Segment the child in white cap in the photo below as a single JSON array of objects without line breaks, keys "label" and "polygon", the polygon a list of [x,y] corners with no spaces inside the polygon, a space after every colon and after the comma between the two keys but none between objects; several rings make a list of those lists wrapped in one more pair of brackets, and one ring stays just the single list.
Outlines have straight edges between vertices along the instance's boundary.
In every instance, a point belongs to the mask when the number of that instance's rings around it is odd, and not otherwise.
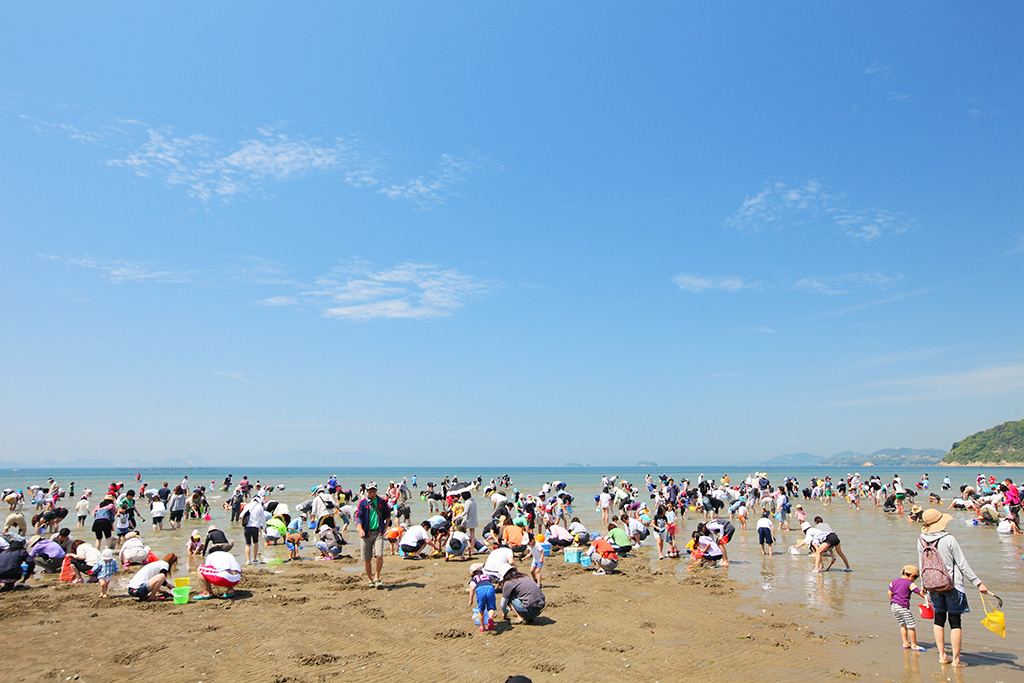
[{"label": "child in white cap", "polygon": [[94,577],[98,579],[101,590],[100,597],[104,598],[108,597],[107,592],[108,587],[113,576],[119,572],[119,567],[117,562],[113,556],[113,551],[109,548],[102,550],[100,561],[94,567],[92,571]]}]

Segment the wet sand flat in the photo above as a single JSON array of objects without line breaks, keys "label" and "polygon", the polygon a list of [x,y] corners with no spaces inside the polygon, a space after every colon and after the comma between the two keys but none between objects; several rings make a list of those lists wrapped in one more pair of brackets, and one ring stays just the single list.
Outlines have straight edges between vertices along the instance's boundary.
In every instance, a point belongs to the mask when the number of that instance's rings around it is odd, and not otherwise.
[{"label": "wet sand flat", "polygon": [[58,583],[52,574],[34,582],[37,586],[5,595],[0,605],[7,646],[16,647],[19,656],[8,659],[7,680],[42,681],[52,680],[107,681],[133,676],[151,676],[180,681],[323,681],[328,679],[438,681],[502,681],[515,672],[537,680],[549,678],[596,681],[630,680],[659,681],[774,674],[773,680],[787,680],[813,672],[827,677],[842,674],[837,667],[812,664],[835,659],[829,651],[852,646],[827,632],[809,628],[797,609],[782,617],[768,611],[750,616],[739,609],[745,601],[739,586],[715,570],[700,571],[679,581],[673,571],[651,571],[645,557],[623,558],[621,573],[598,577],[556,555],[546,565],[544,590],[548,603],[538,624],[512,626],[499,619],[495,631],[481,634],[472,622],[467,593],[468,562],[411,561],[388,557],[384,569],[385,590],[368,589],[359,559],[319,562],[311,560],[246,569],[234,600],[213,600],[177,605],[167,602],[140,603],[115,590],[116,597],[101,600],[97,586]]}]

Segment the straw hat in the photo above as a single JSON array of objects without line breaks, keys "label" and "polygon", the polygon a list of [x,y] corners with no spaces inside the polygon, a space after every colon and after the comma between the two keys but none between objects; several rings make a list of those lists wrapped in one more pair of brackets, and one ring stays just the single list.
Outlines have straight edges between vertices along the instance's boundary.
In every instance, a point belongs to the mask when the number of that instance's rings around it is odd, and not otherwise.
[{"label": "straw hat", "polygon": [[908,565],[903,566],[902,572],[904,575],[911,576],[919,576],[919,571],[917,565]]},{"label": "straw hat", "polygon": [[32,535],[28,540],[26,547],[30,549],[37,543],[42,540],[42,536],[38,535]]},{"label": "straw hat", "polygon": [[952,516],[934,508],[931,508],[923,512],[921,519],[924,525],[922,529],[923,533],[930,533],[945,530],[948,522],[952,520]]}]

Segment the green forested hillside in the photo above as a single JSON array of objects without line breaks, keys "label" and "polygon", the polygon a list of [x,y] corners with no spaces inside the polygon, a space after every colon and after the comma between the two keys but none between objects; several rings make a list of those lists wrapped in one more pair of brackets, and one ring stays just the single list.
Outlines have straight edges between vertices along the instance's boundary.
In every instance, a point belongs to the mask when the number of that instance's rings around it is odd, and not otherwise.
[{"label": "green forested hillside", "polygon": [[954,443],[950,452],[942,461],[947,464],[998,463],[1024,463],[1024,420],[1008,422],[974,434],[958,442]]}]

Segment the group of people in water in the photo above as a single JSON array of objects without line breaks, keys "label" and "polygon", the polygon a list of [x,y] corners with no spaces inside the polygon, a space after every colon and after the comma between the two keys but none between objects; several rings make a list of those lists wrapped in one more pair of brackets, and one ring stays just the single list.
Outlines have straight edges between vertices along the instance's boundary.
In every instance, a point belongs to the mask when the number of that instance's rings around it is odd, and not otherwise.
[{"label": "group of people in water", "polygon": [[[949,618],[953,659],[941,658],[960,665],[960,615],[968,608],[962,585],[968,580],[986,592],[945,527],[949,514],[917,505],[917,495],[937,505],[952,487],[947,476],[938,491],[931,490],[927,475],[908,488],[897,475],[887,482],[874,475],[863,481],[858,473],[839,479],[813,477],[805,487],[791,476],[774,485],[762,471],[733,484],[728,477],[687,479],[647,476],[642,486],[605,476],[593,501],[601,520],[597,530],[588,529],[573,510],[578,504],[564,481],[547,482],[535,494],[519,492],[507,474],[493,480],[446,478],[415,492],[416,477],[387,483],[363,482],[354,493],[332,476],[293,509],[272,497],[281,488],[225,478],[220,490],[228,493],[223,504],[229,528],[240,526],[246,565],[261,563],[263,547],[285,544],[289,561],[302,559],[303,544],[314,543],[319,561],[340,558],[350,543],[345,536],[353,526],[369,587],[381,589],[385,554],[413,560],[430,556],[450,561],[485,559],[470,565],[468,586],[474,621],[482,631],[492,628],[497,611],[519,622],[536,622],[544,608],[543,577],[544,558],[567,548],[576,549],[599,574],[616,573],[621,557],[631,555],[652,536],[658,560],[687,557],[690,569],[729,565],[729,543],[753,521],[762,554],[771,555],[778,532],[800,531],[801,539],[789,548],[796,555],[805,547],[813,558],[813,572],[828,571],[838,559],[852,571],[838,534],[819,515],[809,516],[803,505],[812,501],[828,507],[843,499],[853,508],[869,503],[923,525],[921,569],[908,565],[889,589],[905,647],[918,650],[912,615],[907,618],[909,596],[922,590],[912,582],[923,572],[928,604],[934,608],[937,643]],[[184,518],[212,521],[206,486],[190,486],[187,477],[172,489],[167,482],[155,490],[142,484],[137,492],[117,481],[94,506],[87,488],[74,505],[80,530],[91,513],[94,541],[72,538],[71,528],[59,526],[68,513],[61,500],[75,496],[73,483],[65,490],[51,479],[46,486],[30,488],[31,498],[9,488],[3,494],[11,509],[0,542],[0,591],[28,579],[37,570],[60,573],[63,580],[98,583],[104,597],[114,576],[128,567],[139,567],[125,586],[130,596],[146,600],[169,597],[179,558],[174,552],[157,557],[140,538],[141,506],[147,508],[154,531],[180,528]],[[236,542],[213,522],[203,534],[196,529],[185,545],[186,564],[196,566],[197,600],[209,599],[218,585],[229,598],[241,578],[242,567],[231,553]],[[979,477],[975,483],[962,486],[949,507],[974,510],[980,524],[994,524],[1019,534],[1020,489],[1011,480]],[[927,574],[937,563],[927,549],[932,542],[949,571],[953,593],[936,589]],[[428,518],[412,523],[412,503],[417,496],[427,505]],[[689,517],[694,521],[684,544],[676,542]],[[28,522],[23,511],[29,504],[37,509]]]}]

